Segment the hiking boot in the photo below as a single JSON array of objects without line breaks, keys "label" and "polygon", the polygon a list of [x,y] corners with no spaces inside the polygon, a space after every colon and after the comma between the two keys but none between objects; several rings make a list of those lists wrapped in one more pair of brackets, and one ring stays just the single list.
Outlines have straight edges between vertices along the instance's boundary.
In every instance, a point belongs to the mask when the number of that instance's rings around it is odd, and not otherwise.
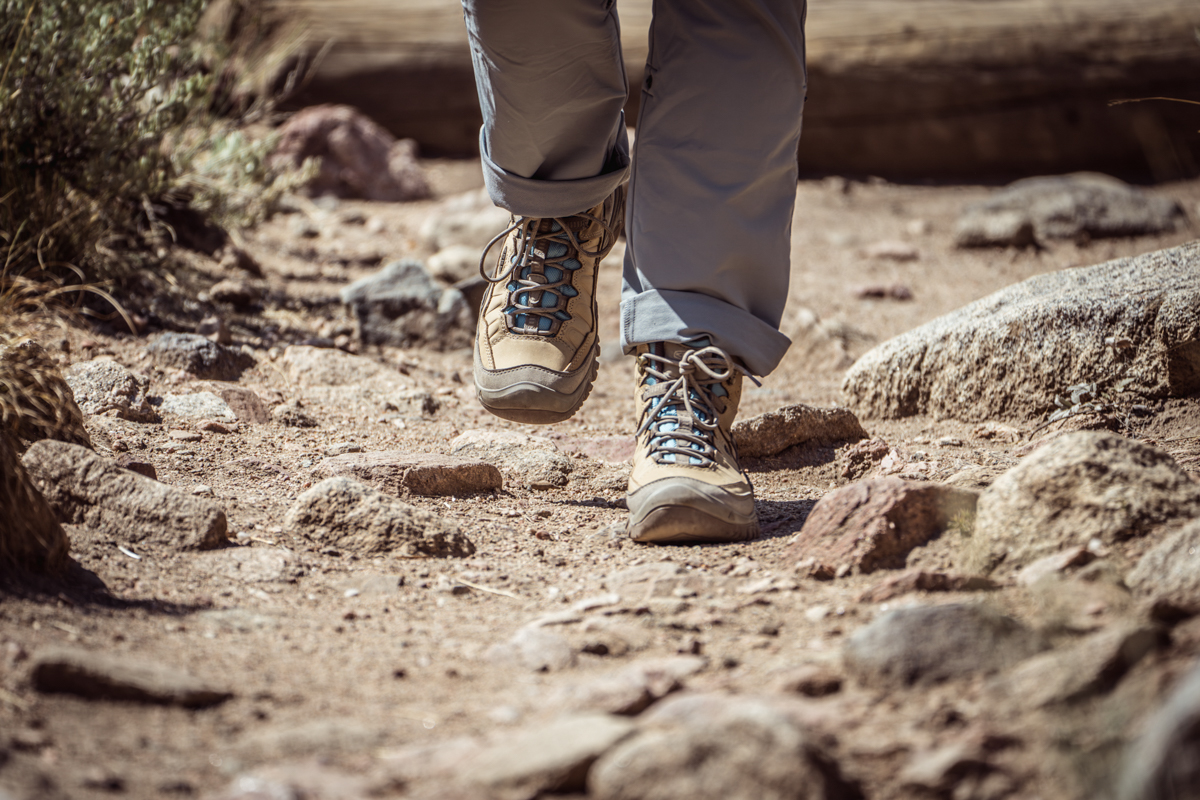
[{"label": "hiking boot", "polygon": [[[481,273],[490,283],[482,304],[474,352],[474,375],[477,395],[482,405],[495,416],[522,423],[549,424],[570,418],[589,394],[596,375],[599,347],[596,326],[595,291],[599,261],[612,249],[623,228],[625,185],[620,186],[606,201],[580,214],[561,218],[515,217],[510,227],[490,242],[481,260]],[[488,253],[502,238],[504,242],[494,274],[487,274],[484,264]]]},{"label": "hiking boot", "polygon": [[627,501],[630,516],[627,533],[634,541],[660,543],[730,542],[757,538],[759,530],[752,485],[739,467],[731,430],[740,400],[742,371],[725,352],[714,346],[693,347],[667,342],[637,347],[638,375],[636,398],[641,411]]}]

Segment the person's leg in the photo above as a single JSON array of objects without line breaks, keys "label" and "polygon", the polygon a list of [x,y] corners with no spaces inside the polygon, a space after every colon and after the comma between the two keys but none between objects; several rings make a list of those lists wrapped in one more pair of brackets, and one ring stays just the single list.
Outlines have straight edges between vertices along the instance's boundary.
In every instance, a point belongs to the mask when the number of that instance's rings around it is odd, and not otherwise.
[{"label": "person's leg", "polygon": [[516,215],[543,218],[569,216],[598,205],[626,180],[629,163],[628,145],[622,109],[629,93],[622,59],[618,16],[612,0],[462,0],[483,118],[480,145],[485,179],[492,201]]},{"label": "person's leg", "polygon": [[514,421],[544,424],[570,418],[587,397],[596,374],[599,345],[596,334],[595,286],[598,263],[614,244],[622,226],[629,157],[622,109],[627,95],[617,16],[611,0],[463,0],[484,121],[480,143],[485,178],[492,201],[515,215],[486,277],[492,282],[484,298],[475,345],[475,385],[480,402],[494,414]]},{"label": "person's leg", "polygon": [[791,223],[797,184],[796,156],[806,84],[803,35],[805,0],[655,0],[647,73],[643,88],[630,189],[622,303],[622,344],[627,353],[648,342],[690,340],[703,336],[741,361],[756,376],[774,370],[790,343],[778,330],[788,291]]},{"label": "person's leg", "polygon": [[788,291],[791,223],[797,180],[796,156],[806,84],[803,38],[805,0],[655,0],[650,49],[631,178],[622,305],[622,345],[638,357],[639,429],[628,495],[630,537],[645,542],[733,541],[755,537],[759,529],[751,484],[740,468],[732,434],[744,374],[765,375],[775,368],[790,343],[778,330]]}]

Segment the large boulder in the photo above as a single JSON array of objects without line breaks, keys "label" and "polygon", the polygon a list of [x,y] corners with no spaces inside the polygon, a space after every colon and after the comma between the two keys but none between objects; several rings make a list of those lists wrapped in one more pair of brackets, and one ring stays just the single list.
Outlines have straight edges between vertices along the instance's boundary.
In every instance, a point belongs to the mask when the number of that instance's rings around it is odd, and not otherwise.
[{"label": "large boulder", "polygon": [[999,190],[986,200],[968,207],[958,221],[955,230],[956,243],[961,247],[1000,246],[1022,246],[1053,239],[1121,237],[1152,234],[1172,230],[1185,220],[1183,210],[1174,200],[1148,194],[1110,176],[1094,173],[1077,174],[1023,179]]},{"label": "large boulder", "polygon": [[366,344],[406,346],[426,346],[441,350],[469,346],[473,335],[474,317],[463,294],[455,288],[441,288],[420,262],[408,259],[391,263],[375,274],[359,280],[342,290],[341,299],[353,309],[358,320],[362,341]]},{"label": "large boulder", "polygon": [[1188,395],[1200,390],[1200,241],[1181,246],[1084,268],[1077,268],[1036,276],[995,293],[875,347],[856,362],[844,378],[843,389],[850,405],[862,415],[879,418],[896,418],[921,414],[966,420],[1037,418],[1053,407],[1053,400],[1074,384],[1093,383],[1148,399]]},{"label": "large boulder", "polygon": [[1146,534],[1167,525],[1181,525],[1200,514],[1200,487],[1165,451],[1106,432],[1078,431],[1050,441],[1000,477],[979,496],[974,529],[963,551],[968,570],[988,573],[1000,566],[1007,573],[1072,546],[1087,546],[1094,537],[1109,545]]},{"label": "large boulder", "polygon": [[431,195],[428,183],[416,159],[416,143],[411,140],[397,141],[392,135],[369,118],[350,106],[325,104],[307,108],[293,115],[279,130],[280,141],[272,158],[273,163],[299,167],[308,159],[316,159],[319,170],[307,187],[310,194],[393,202],[422,199]]},{"label": "large boulder", "polygon": [[1176,530],[1144,555],[1125,579],[1126,584],[1138,597],[1148,597],[1157,602],[1189,614],[1200,612],[1200,517]]}]

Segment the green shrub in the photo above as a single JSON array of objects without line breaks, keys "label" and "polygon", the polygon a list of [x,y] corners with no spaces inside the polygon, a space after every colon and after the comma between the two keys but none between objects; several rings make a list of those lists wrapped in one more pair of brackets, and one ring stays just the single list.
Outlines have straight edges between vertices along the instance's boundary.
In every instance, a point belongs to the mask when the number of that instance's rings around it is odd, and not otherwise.
[{"label": "green shrub", "polygon": [[146,244],[172,235],[156,213],[161,203],[191,204],[223,225],[252,224],[268,214],[275,199],[298,179],[270,169],[265,160],[271,141],[253,141],[237,130],[237,123],[215,119],[221,55],[213,42],[200,42],[196,32],[206,0],[0,0],[0,235],[7,250],[6,274],[77,267],[92,281],[120,277],[146,264]]}]

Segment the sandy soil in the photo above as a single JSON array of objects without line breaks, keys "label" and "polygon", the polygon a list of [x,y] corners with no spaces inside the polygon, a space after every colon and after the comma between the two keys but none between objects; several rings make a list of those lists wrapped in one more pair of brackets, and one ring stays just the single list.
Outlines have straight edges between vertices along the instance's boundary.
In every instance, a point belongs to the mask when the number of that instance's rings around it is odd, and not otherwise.
[{"label": "sandy soil", "polygon": [[[738,545],[661,548],[629,544],[613,534],[622,523],[625,465],[579,455],[566,488],[531,491],[508,475],[503,492],[474,497],[410,499],[460,525],[478,549],[469,560],[364,559],[284,537],[279,523],[328,446],[352,440],[368,451],[392,449],[446,453],[454,435],[475,428],[511,428],[544,435],[549,431],[507,424],[484,413],[472,398],[470,351],[366,351],[442,403],[433,417],[397,421],[380,405],[289,382],[272,348],[354,329],[337,289],[400,256],[426,256],[418,231],[438,200],[395,206],[346,201],[329,210],[309,209],[322,235],[299,240],[288,214],[245,236],[247,249],[262,263],[270,290],[264,311],[229,315],[235,341],[255,347],[260,363],[239,381],[270,402],[300,399],[319,425],[306,429],[240,423],[228,434],[203,432],[201,441],[173,446],[167,432],[196,426],[176,419],[153,425],[94,419],[90,424],[99,453],[124,451],[154,465],[160,481],[189,490],[205,484],[228,512],[232,545],[223,551],[130,558],[109,541],[74,548],[73,556],[108,588],[26,588],[0,594],[0,784],[17,798],[192,797],[218,791],[236,775],[262,764],[318,756],[327,764],[365,775],[400,747],[533,724],[556,710],[552,691],[649,655],[700,654],[708,665],[688,686],[756,693],[799,664],[836,664],[841,641],[885,607],[856,601],[878,574],[818,583],[796,575],[784,549],[822,493],[846,482],[843,448],[797,448],[747,465],[756,486],[764,536]],[[792,403],[834,406],[845,367],[876,343],[1033,274],[1163,248],[1194,238],[1194,230],[1138,239],[1055,244],[1044,250],[963,252],[952,247],[952,224],[960,208],[990,191],[977,186],[908,186],[832,179],[799,185],[793,235],[793,280],[784,329],[796,342],[780,368],[744,396],[743,417]],[[1010,767],[1020,797],[1087,797],[1089,768],[1066,769],[1075,754],[1099,759],[1109,745],[1042,718],[1011,719],[983,707],[978,684],[884,697],[849,687],[836,700],[847,732],[833,753],[871,798],[908,796],[894,776],[914,751],[965,726],[990,725],[1021,742],[996,757]],[[182,667],[234,692],[233,700],[200,712],[34,693],[25,678],[28,655],[50,644],[68,644]],[[621,570],[668,561],[686,570],[684,590],[634,597],[562,630],[578,654],[574,668],[543,673],[524,672],[491,660],[487,651],[529,621],[610,591]],[[924,451],[928,479],[943,480],[970,465],[1011,465],[1036,425],[1019,423],[1012,441],[983,437],[978,425],[917,418],[897,421],[862,420],[869,433],[909,452]],[[593,396],[580,414],[548,432],[572,443],[632,434],[632,364],[608,346]],[[152,376],[152,395],[197,388],[178,375],[155,370],[143,351],[149,338],[74,328],[45,336],[64,362],[109,357]],[[1182,627],[1170,652],[1148,665],[1131,689],[1152,698],[1198,649],[1200,629]],[[1139,433],[1169,444],[1195,425],[1194,406],[1161,405]],[[480,186],[477,161],[428,163],[440,197]],[[601,341],[616,341],[619,252],[600,276]],[[177,278],[177,320],[191,313],[181,298],[226,275],[215,262],[195,256],[200,278]],[[1042,612],[1033,593],[1013,587],[992,595],[995,603],[1029,620]],[[886,239],[912,243],[920,256],[904,262],[868,257],[864,248]],[[935,542],[911,555],[910,564],[953,566],[953,543]],[[1200,215],[1200,180],[1154,187]],[[912,291],[908,301],[859,298],[856,287],[901,284]],[[953,593],[907,598],[940,603],[967,596]],[[401,788],[382,786],[378,796],[402,796]]]}]

